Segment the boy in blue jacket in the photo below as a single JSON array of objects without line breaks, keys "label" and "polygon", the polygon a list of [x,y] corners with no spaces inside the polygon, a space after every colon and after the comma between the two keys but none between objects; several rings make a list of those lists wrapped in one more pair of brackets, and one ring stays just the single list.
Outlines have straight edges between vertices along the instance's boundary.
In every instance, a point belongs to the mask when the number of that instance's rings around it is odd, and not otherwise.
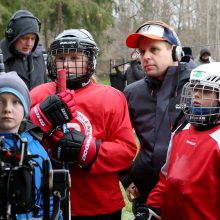
[{"label": "boy in blue jacket", "polygon": [[[13,219],[42,219],[43,215],[43,197],[41,191],[40,191],[42,175],[43,160],[49,159],[47,152],[45,151],[43,147],[33,134],[33,129],[34,125],[30,123],[27,119],[29,115],[29,110],[31,102],[28,89],[22,79],[18,76],[16,72],[10,72],[0,75],[0,136],[2,140],[2,147],[9,150],[9,152],[14,152],[16,150],[20,151],[22,139],[27,141],[27,155],[36,155],[36,157],[32,158],[30,162],[34,165],[34,179],[33,183],[34,191],[34,198],[32,198],[33,206],[26,211],[14,211],[19,213],[13,213],[13,205],[10,214],[10,201],[9,204],[6,197],[2,200],[6,200],[9,212],[7,215],[13,215]],[[12,176],[13,172],[8,174],[8,181],[6,185],[7,190],[4,190],[4,187],[1,186],[0,188],[3,194],[8,190],[10,191],[5,194],[9,197],[11,196],[10,187],[12,187],[13,181],[10,183]],[[25,183],[19,174],[19,184],[14,186],[15,190],[20,191],[20,187],[27,187],[23,189],[25,189],[32,186],[28,181]],[[21,198],[29,196],[27,195],[22,195],[22,191],[21,194],[17,199],[19,204]],[[3,166],[3,150],[0,155],[1,159],[1,166]],[[0,208],[0,215],[5,215],[3,208]],[[6,157],[7,161],[10,157],[10,153],[8,153]],[[1,173],[4,172],[4,169],[1,169]],[[2,184],[2,174],[0,180]],[[52,199],[50,204],[52,205]]]}]

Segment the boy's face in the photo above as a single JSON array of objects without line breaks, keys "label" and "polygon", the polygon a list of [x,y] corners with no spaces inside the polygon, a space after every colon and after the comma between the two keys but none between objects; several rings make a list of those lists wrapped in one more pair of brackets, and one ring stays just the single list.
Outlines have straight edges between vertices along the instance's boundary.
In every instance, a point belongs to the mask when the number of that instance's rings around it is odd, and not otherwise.
[{"label": "boy's face", "polygon": [[86,55],[82,52],[71,52],[68,54],[58,54],[56,57],[56,63],[57,69],[66,69],[68,74],[73,75],[76,77],[82,76],[82,75],[87,73],[88,69],[88,59]]},{"label": "boy's face", "polygon": [[163,80],[165,76],[166,71],[169,66],[173,66],[178,65],[173,61],[172,56],[172,46],[166,42],[164,41],[155,40],[146,38],[142,37],[144,38],[140,38],[139,43],[139,48],[141,65],[143,69],[149,76],[154,77],[160,80]]},{"label": "boy's face", "polygon": [[24,110],[23,105],[22,105],[20,100],[14,95],[10,93],[1,93],[0,96],[0,132],[3,133],[17,133],[19,129],[21,123],[24,117]]},{"label": "boy's face", "polygon": [[216,107],[218,103],[218,100],[217,93],[214,89],[214,88],[206,86],[198,85],[193,89],[192,99],[193,97],[193,106],[196,107]]}]

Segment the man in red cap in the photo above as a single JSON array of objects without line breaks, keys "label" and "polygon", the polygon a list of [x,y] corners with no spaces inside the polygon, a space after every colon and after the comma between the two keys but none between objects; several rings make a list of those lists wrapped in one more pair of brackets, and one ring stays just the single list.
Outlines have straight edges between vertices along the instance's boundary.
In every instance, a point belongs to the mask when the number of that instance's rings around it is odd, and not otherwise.
[{"label": "man in red cap", "polygon": [[129,174],[123,175],[121,180],[125,188],[130,202],[134,197],[145,201],[151,190],[159,180],[159,172],[162,166],[165,162],[167,150],[171,134],[171,130],[176,128],[183,120],[183,115],[179,106],[180,97],[183,85],[188,82],[191,69],[188,63],[179,63],[183,54],[179,38],[171,27],[165,23],[160,21],[148,21],[139,27],[137,31],[129,35],[126,40],[126,45],[130,48],[136,48],[140,55],[141,65],[146,74],[145,78],[131,84],[126,87],[124,91],[128,104],[130,116],[131,120],[137,136],[140,142],[140,150],[131,167]]}]

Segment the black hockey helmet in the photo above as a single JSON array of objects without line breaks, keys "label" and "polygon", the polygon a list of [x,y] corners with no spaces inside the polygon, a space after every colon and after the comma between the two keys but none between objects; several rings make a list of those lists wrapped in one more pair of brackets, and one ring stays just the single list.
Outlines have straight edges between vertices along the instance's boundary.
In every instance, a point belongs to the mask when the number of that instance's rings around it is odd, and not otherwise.
[{"label": "black hockey helmet", "polygon": [[67,88],[71,89],[75,89],[82,86],[89,81],[90,77],[94,74],[96,66],[96,57],[98,52],[98,48],[91,34],[87,30],[83,29],[68,29],[59,34],[56,38],[51,44],[48,53],[47,61],[48,75],[52,80],[57,80],[57,73],[58,69],[56,63],[55,57],[58,55],[74,53],[80,52],[87,56],[88,60],[88,67],[86,73],[81,74],[77,74],[77,68],[75,72],[70,74],[67,67],[67,77],[66,75]]}]

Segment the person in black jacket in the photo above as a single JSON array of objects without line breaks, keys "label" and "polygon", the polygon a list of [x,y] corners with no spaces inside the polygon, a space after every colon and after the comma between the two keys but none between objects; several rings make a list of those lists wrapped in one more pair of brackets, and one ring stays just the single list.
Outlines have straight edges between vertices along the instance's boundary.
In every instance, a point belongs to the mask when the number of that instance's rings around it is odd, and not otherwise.
[{"label": "person in black jacket", "polygon": [[183,121],[183,115],[179,106],[180,97],[183,85],[189,80],[191,69],[188,63],[179,63],[183,55],[179,38],[171,27],[162,21],[148,21],[138,28],[136,32],[129,35],[126,40],[126,45],[130,48],[134,48],[139,49],[141,65],[146,74],[146,77],[127,86],[124,91],[128,103],[130,118],[140,143],[140,150],[132,165],[129,173],[124,173],[121,177],[122,183],[126,190],[129,199],[131,202],[133,197],[139,197],[145,201],[152,189],[159,180],[159,172],[162,166],[165,162],[167,150],[171,134],[171,130]]},{"label": "person in black jacket", "polygon": [[39,19],[30,12],[26,10],[18,10],[11,17],[6,29],[5,34],[5,38],[0,42],[0,46],[1,50],[2,50],[5,68],[5,72],[16,71],[25,83],[29,90],[38,85],[47,82],[46,66],[44,61],[43,54],[36,50],[39,41],[40,23]]},{"label": "person in black jacket", "polygon": [[210,50],[207,48],[203,48],[202,50],[201,48],[199,55],[195,60],[195,61],[198,66],[204,64],[214,62],[214,59],[212,58]]},{"label": "person in black jacket", "polygon": [[197,65],[194,60],[194,57],[193,56],[191,47],[182,47],[183,53],[184,51],[184,55],[181,59],[180,62],[185,62],[189,63],[189,64],[193,69],[197,67]]},{"label": "person in black jacket", "polygon": [[144,71],[143,71],[141,66],[140,63],[139,53],[135,50],[131,52],[131,58],[130,65],[125,72],[125,77],[127,82],[127,86],[128,85],[138,80],[142,79],[146,75]]}]

